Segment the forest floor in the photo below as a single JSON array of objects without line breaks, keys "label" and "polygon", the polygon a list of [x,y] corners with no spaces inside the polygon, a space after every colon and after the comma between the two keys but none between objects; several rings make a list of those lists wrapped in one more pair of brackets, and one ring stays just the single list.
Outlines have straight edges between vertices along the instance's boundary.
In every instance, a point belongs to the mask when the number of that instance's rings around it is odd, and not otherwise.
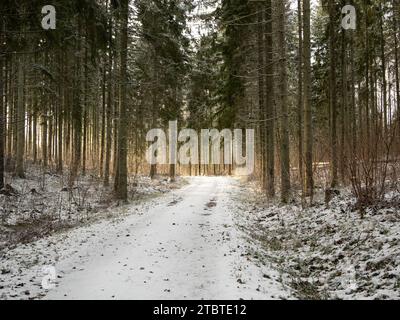
[{"label": "forest floor", "polygon": [[240,203],[236,215],[239,227],[248,235],[249,243],[254,243],[254,251],[249,256],[257,257],[260,265],[270,264],[281,273],[283,284],[291,288],[296,298],[307,299],[400,299],[400,195],[398,191],[388,193],[385,200],[366,210],[363,216],[355,208],[356,200],[349,190],[341,189],[340,194],[327,205],[324,201],[324,191],[319,189],[312,207],[302,208],[299,199],[288,205],[266,203],[264,194],[253,184],[241,184],[241,190],[236,197],[236,203]]},{"label": "forest floor", "polygon": [[[390,201],[367,211],[364,217],[352,209],[355,200],[346,189],[327,206],[322,199],[322,194],[317,198],[313,207],[304,209],[296,202],[286,206],[264,201],[265,197],[252,182],[226,177],[194,177],[179,180],[171,186],[163,179],[152,183],[143,178],[137,182],[135,194],[143,194],[130,204],[118,206],[114,204],[104,209],[98,208],[82,215],[95,215],[92,219],[84,219],[73,228],[59,230],[45,237],[11,245],[0,252],[0,299],[297,299],[375,299],[400,299],[400,220],[397,194],[390,195]],[[49,275],[54,276],[49,288],[43,289],[42,282]],[[49,266],[55,273],[49,273]]]},{"label": "forest floor", "polygon": [[[1,299],[30,299],[34,298],[53,299],[284,299],[290,297],[290,293],[280,282],[280,273],[266,266],[258,266],[248,257],[249,245],[234,221],[232,213],[237,206],[231,197],[238,192],[239,182],[232,178],[216,177],[187,178],[189,184],[162,196],[122,207],[118,210],[113,210],[113,218],[99,221],[25,244],[3,252],[1,265],[0,295]],[[56,272],[56,287],[46,290],[42,288],[43,277],[48,276],[46,267],[54,267]]]},{"label": "forest floor", "polygon": [[[26,179],[20,179],[7,175],[6,186],[0,193],[0,250],[10,249],[22,243],[28,243],[50,235],[58,231],[64,230],[100,220],[114,215],[114,211],[118,211],[120,203],[113,199],[112,186],[105,187],[102,180],[90,174],[78,177],[72,189],[68,187],[69,178],[68,173],[59,174],[50,170],[43,170],[40,166],[31,165],[27,170]],[[185,180],[180,178],[174,183],[170,183],[167,178],[161,177],[152,181],[149,177],[138,176],[129,178],[128,196],[131,203],[138,203],[165,194],[186,184]]]}]

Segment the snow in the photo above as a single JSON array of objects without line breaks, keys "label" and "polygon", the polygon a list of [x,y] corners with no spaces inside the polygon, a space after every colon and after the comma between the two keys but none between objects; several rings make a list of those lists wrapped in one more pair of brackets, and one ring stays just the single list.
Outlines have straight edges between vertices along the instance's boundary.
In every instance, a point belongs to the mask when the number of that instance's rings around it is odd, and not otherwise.
[{"label": "snow", "polygon": [[[290,291],[279,282],[280,273],[267,265],[261,265],[250,257],[251,248],[242,231],[238,230],[232,214],[239,204],[233,200],[239,189],[239,182],[233,178],[221,177],[189,177],[189,184],[162,196],[112,210],[113,219],[108,219],[56,234],[31,243],[20,245],[4,253],[1,259],[0,292],[1,299],[168,299],[277,299],[290,298]],[[47,290],[42,288],[45,266],[54,267],[57,273],[56,286]]]},{"label": "snow", "polygon": [[[103,187],[103,181],[91,175],[80,176],[72,189],[68,188],[68,173],[58,174],[41,168],[37,166],[29,166],[26,179],[16,179],[9,175],[6,182],[12,187],[10,194],[0,194],[0,250],[10,248],[19,243],[27,243],[60,230],[91,222],[112,215],[119,204],[112,199],[112,187]],[[130,179],[129,188],[129,200],[138,202],[164,194],[175,188],[178,188],[186,182],[182,179],[178,179],[175,183],[169,183],[165,177],[154,180],[143,176],[137,176]]]},{"label": "snow", "polygon": [[392,201],[382,206],[368,209],[364,217],[354,210],[355,199],[348,190],[341,190],[341,195],[333,199],[328,206],[323,202],[323,193],[317,194],[315,206],[303,209],[298,202],[283,206],[276,203],[266,203],[264,195],[253,185],[248,186],[242,185],[237,201],[240,205],[236,215],[239,225],[245,230],[256,247],[263,247],[261,255],[268,256],[268,260],[273,262],[274,267],[282,272],[282,282],[292,288],[296,297],[302,299],[400,299],[400,220],[398,202],[398,192],[391,197]]},{"label": "snow", "polygon": [[[181,179],[179,184],[172,184],[164,179],[152,181],[142,177],[136,179],[135,189],[131,189],[131,203],[124,205],[107,202],[107,206],[82,215],[90,217],[71,228],[59,230],[26,242],[9,242],[0,253],[0,299],[265,299],[400,299],[400,239],[399,192],[393,191],[387,195],[384,202],[366,210],[363,216],[354,209],[355,199],[345,188],[328,205],[324,204],[322,191],[316,195],[314,207],[302,208],[298,200],[286,205],[267,200],[254,182],[226,177],[196,177]],[[49,201],[48,208],[54,205],[47,192],[60,193],[59,186],[42,191],[43,201]],[[14,196],[20,201],[16,207],[25,209],[32,199]],[[24,221],[24,216],[12,212],[10,221]],[[88,193],[88,202],[95,206],[96,191]],[[51,280],[46,288],[42,288],[47,275]],[[16,189],[21,190],[20,183],[14,183]],[[63,214],[61,219],[67,219],[68,215]],[[55,270],[55,281],[51,279]],[[39,197],[31,194],[26,197]]]}]

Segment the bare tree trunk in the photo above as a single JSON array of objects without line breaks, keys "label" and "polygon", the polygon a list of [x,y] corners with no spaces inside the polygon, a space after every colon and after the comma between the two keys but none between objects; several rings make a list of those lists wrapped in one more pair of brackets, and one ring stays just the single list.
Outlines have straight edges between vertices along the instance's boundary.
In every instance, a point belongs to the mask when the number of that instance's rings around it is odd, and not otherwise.
[{"label": "bare tree trunk", "polygon": [[17,115],[17,141],[16,164],[16,168],[15,173],[17,177],[21,178],[25,178],[24,168],[25,134],[25,114],[24,91],[24,85],[23,62],[21,56],[18,60],[18,80]]},{"label": "bare tree trunk", "polygon": [[346,167],[346,161],[348,154],[347,155],[346,143],[349,139],[350,124],[349,123],[350,118],[350,114],[348,106],[348,95],[347,62],[347,41],[345,32],[342,29],[341,40],[341,68],[342,66],[341,75],[341,83],[342,87],[341,98],[341,105],[340,120],[341,124],[340,141],[340,155],[339,159],[340,177],[341,181],[344,182],[347,176]]},{"label": "bare tree trunk", "polygon": [[33,116],[33,143],[32,141],[33,147],[33,163],[35,163],[36,165],[37,159],[37,138],[38,134],[37,125],[37,106],[36,97],[34,97],[34,104],[33,109],[34,107]]},{"label": "bare tree trunk", "polygon": [[312,117],[311,94],[311,34],[310,18],[311,14],[310,5],[310,0],[304,0],[303,11],[303,18],[304,38],[303,49],[304,71],[304,102],[305,142],[305,156],[306,178],[305,182],[306,186],[305,190],[307,196],[310,196],[312,202],[314,191],[313,166],[313,128]]},{"label": "bare tree trunk", "polygon": [[120,55],[121,62],[120,63],[120,105],[118,139],[118,168],[117,172],[118,178],[118,182],[116,185],[116,197],[121,200],[127,200],[127,146],[127,92],[127,62],[128,40],[128,31],[129,9],[129,0],[120,0],[121,11],[120,15],[121,21],[121,41],[120,46],[121,50]]},{"label": "bare tree trunk", "polygon": [[109,71],[108,92],[107,107],[106,140],[105,160],[104,163],[104,185],[107,186],[109,185],[110,167],[111,156],[112,146],[112,125],[113,105],[112,100],[113,88],[112,65],[112,57],[110,51],[109,62],[109,67],[108,65]]},{"label": "bare tree trunk", "polygon": [[102,111],[101,128],[100,155],[100,164],[99,162],[100,177],[103,177],[104,162],[105,146],[105,133],[106,123],[105,125],[106,117],[106,80],[107,82],[106,73],[106,67],[107,63],[106,61],[106,57],[104,56],[102,68]]},{"label": "bare tree trunk", "polygon": [[298,158],[299,176],[299,180],[303,190],[304,184],[304,171],[303,138],[303,108],[304,104],[303,97],[303,32],[302,9],[301,0],[298,0],[298,38],[299,43],[298,54],[298,90],[297,111],[298,127],[297,125],[298,151]]},{"label": "bare tree trunk", "polygon": [[[152,114],[153,128],[155,128],[157,124],[158,116],[157,108],[159,107],[159,102],[157,88],[155,87],[152,90],[153,97],[152,100]],[[158,82],[158,68],[156,54],[154,51],[153,64],[154,83],[156,83],[153,85],[156,86]],[[154,179],[157,174],[157,164],[151,164],[150,169],[150,179]]]},{"label": "bare tree trunk", "polygon": [[387,115],[388,117],[387,102],[387,87],[386,66],[385,46],[385,42],[383,28],[383,12],[382,5],[380,5],[380,26],[381,48],[381,52],[382,74],[382,87],[383,93],[382,91],[383,98],[382,96],[383,102],[383,125],[384,135],[386,138],[387,134],[387,128],[388,122]]},{"label": "bare tree trunk", "polygon": [[[112,48],[112,44],[113,22],[112,17],[110,17],[108,21],[109,38],[108,41],[109,48],[108,53],[108,95],[107,99],[106,124],[106,145],[104,167],[104,185],[109,186],[110,166],[112,147],[112,132],[113,98],[113,59],[114,53]],[[109,12],[111,7],[110,3],[107,1]]]},{"label": "bare tree trunk", "polygon": [[48,138],[47,145],[48,155],[48,160],[51,166],[53,159],[53,117],[53,107],[54,106],[50,105],[50,114],[48,118]]},{"label": "bare tree trunk", "polygon": [[[265,68],[264,59],[265,55],[264,34],[265,34],[264,27],[264,17],[262,7],[257,9],[260,10],[258,14],[258,29],[257,36],[258,58],[258,99],[259,113],[259,117],[261,121],[265,120],[265,112],[266,108],[265,101],[265,82],[264,84],[265,74],[264,76]],[[263,122],[260,126],[260,137],[262,140],[260,151],[261,153],[261,161],[264,165],[266,155],[265,148],[265,126]],[[262,165],[261,180],[262,185],[266,187],[266,166]]]},{"label": "bare tree trunk", "polygon": [[[61,79],[61,83],[59,89],[58,112],[58,119],[57,136],[58,134],[57,143],[57,172],[62,174],[63,170],[63,110],[65,110],[65,91],[64,72],[62,72]],[[65,66],[63,57],[65,55],[61,52],[59,53],[60,59],[60,63],[63,71],[65,70]]]},{"label": "bare tree trunk", "polygon": [[[366,64],[365,72],[366,92],[365,94],[366,98],[365,103],[365,130],[366,142],[365,140],[367,147],[368,147],[370,143],[370,54],[369,37],[370,35],[368,31],[369,27],[368,20],[368,15],[366,15],[365,18],[365,29],[364,33],[365,39],[365,66]],[[367,5],[365,5],[365,12],[367,12]]]},{"label": "bare tree trunk", "polygon": [[399,61],[399,56],[398,39],[398,35],[399,29],[396,9],[396,5],[399,6],[396,3],[396,0],[393,0],[393,6],[394,10],[393,14],[394,18],[393,24],[394,22],[394,32],[393,37],[394,35],[395,64],[395,71],[396,91],[397,113],[399,123],[398,128],[399,126],[399,136],[400,134],[400,83],[399,66],[400,68]]},{"label": "bare tree trunk", "polygon": [[7,81],[8,85],[7,84],[8,102],[9,113],[8,117],[7,138],[7,153],[6,166],[7,170],[11,169],[12,165],[12,157],[15,145],[14,147],[15,126],[15,114],[14,101],[15,91],[13,88],[14,85],[13,80],[13,75],[15,72],[14,59],[13,61],[12,56],[9,60],[10,69],[9,74]]},{"label": "bare tree trunk", "polygon": [[333,1],[329,1],[329,17],[330,21],[329,28],[329,59],[330,63],[329,78],[329,95],[330,117],[330,124],[331,146],[331,187],[334,188],[338,185],[338,147],[337,124],[337,112],[338,114],[336,99],[336,54],[335,45],[336,41],[335,30],[336,23],[335,18],[335,5]]},{"label": "bare tree trunk", "polygon": [[80,59],[81,51],[81,28],[79,25],[79,33],[76,45],[75,71],[74,80],[73,111],[72,109],[73,132],[73,154],[72,167],[69,184],[71,188],[72,187],[78,174],[81,162],[82,150],[82,117],[81,94],[81,57]]},{"label": "bare tree trunk", "polygon": [[43,167],[47,167],[48,166],[48,162],[47,143],[47,133],[48,129],[47,123],[48,119],[47,115],[47,111],[43,111],[42,116],[41,124],[42,126],[42,139],[41,143],[42,153],[42,163]]},{"label": "bare tree trunk", "polygon": [[[4,182],[5,160],[5,123],[6,115],[5,110],[6,110],[3,97],[4,95],[3,74],[4,76],[3,69],[3,57],[0,57],[0,190],[4,188]],[[2,35],[0,35],[0,49],[2,49]],[[0,19],[0,30],[3,30],[2,22]]]},{"label": "bare tree trunk", "polygon": [[278,45],[280,57],[279,64],[279,80],[278,84],[279,88],[278,103],[280,114],[281,144],[281,199],[283,203],[287,203],[289,200],[291,184],[290,177],[290,162],[289,131],[288,108],[288,101],[287,96],[288,92],[287,75],[287,61],[286,38],[286,0],[277,0],[278,12]]},{"label": "bare tree trunk", "polygon": [[354,65],[355,61],[354,56],[354,36],[352,33],[351,38],[350,57],[351,79],[351,110],[350,114],[351,132],[351,149],[350,153],[353,153],[352,160],[355,159],[354,155],[355,149],[357,142],[357,127],[356,112],[356,92],[355,87],[356,83]]},{"label": "bare tree trunk", "polygon": [[87,154],[88,132],[88,112],[89,108],[88,99],[88,52],[87,48],[85,48],[84,65],[84,102],[83,123],[83,136],[82,140],[83,144],[82,157],[82,175],[85,176],[86,174],[87,158]]},{"label": "bare tree trunk", "polygon": [[272,4],[271,0],[266,0],[265,5],[265,18],[266,22],[265,27],[265,51],[266,59],[265,57],[266,91],[266,108],[265,112],[266,138],[266,172],[267,176],[266,180],[267,188],[267,195],[271,198],[275,196],[275,128],[274,95],[274,87],[273,48],[272,38],[273,36],[272,11]]}]

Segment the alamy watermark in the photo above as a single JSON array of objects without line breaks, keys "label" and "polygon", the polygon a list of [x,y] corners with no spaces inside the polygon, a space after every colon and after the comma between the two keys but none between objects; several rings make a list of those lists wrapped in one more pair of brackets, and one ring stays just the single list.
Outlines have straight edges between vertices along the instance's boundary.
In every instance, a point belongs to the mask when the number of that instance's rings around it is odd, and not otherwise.
[{"label": "alamy watermark", "polygon": [[[341,24],[342,28],[346,30],[355,30],[357,23],[357,17],[356,8],[352,5],[345,5],[341,11],[344,16],[342,19]],[[46,16],[42,17],[41,25],[44,30],[56,30],[56,10],[55,6],[51,5],[46,5],[42,7],[41,13]]]},{"label": "alamy watermark", "polygon": [[[184,129],[178,132],[178,121],[171,121],[169,124],[168,134],[163,129],[153,129],[148,132],[145,140],[153,144],[147,149],[146,158],[149,164],[167,164],[174,165],[178,164],[185,165],[221,165],[219,164],[231,165],[236,164],[236,175],[250,175],[254,172],[255,160],[255,129],[245,129],[245,142],[242,129],[231,130],[227,129],[220,131],[216,129],[201,129],[200,134],[192,129]],[[245,149],[245,155],[243,155],[243,149]],[[167,135],[168,135],[168,145],[167,144]]]},{"label": "alamy watermark", "polygon": [[46,30],[55,30],[56,28],[56,10],[54,6],[52,5],[47,5],[43,7],[42,8],[41,13],[45,15],[42,19],[41,24],[43,29]]},{"label": "alamy watermark", "polygon": [[356,8],[352,5],[347,5],[342,8],[342,13],[344,16],[342,19],[342,28],[346,30],[355,30],[357,26],[357,17]]}]

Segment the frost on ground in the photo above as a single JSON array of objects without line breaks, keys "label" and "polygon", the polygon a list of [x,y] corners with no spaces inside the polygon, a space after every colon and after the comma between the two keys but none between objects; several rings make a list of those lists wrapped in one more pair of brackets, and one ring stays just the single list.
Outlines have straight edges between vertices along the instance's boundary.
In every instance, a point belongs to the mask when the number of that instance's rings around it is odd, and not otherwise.
[{"label": "frost on ground", "polygon": [[[102,220],[35,241],[3,252],[1,259],[0,299],[187,299],[285,299],[291,297],[290,292],[280,282],[280,273],[266,266],[259,266],[248,254],[251,248],[248,242],[233,220],[232,211],[238,204],[231,199],[238,195],[238,182],[232,178],[220,177],[190,177],[188,185],[157,198],[109,210],[114,218]],[[50,283],[50,288],[42,288],[42,282],[48,271],[47,267],[54,267],[57,275]]]},{"label": "frost on ground", "polygon": [[[84,213],[76,211],[71,216],[62,209],[61,220],[75,219],[81,223],[75,228],[63,230],[39,239],[11,245],[0,252],[0,299],[292,299],[400,299],[400,234],[399,193],[388,194],[388,200],[362,214],[353,210],[355,201],[349,192],[344,190],[327,205],[317,196],[314,207],[303,209],[297,204],[282,206],[266,201],[264,195],[251,183],[242,184],[236,179],[224,177],[190,177],[186,185],[170,190],[166,181],[151,182],[142,178],[135,187],[142,200],[119,206],[113,204]],[[49,177],[46,191],[54,190],[54,197],[41,190],[42,204],[38,210],[49,213],[58,201],[56,195],[62,193],[56,179],[52,188]],[[19,195],[19,203],[25,203],[26,210],[34,210],[32,197],[40,197],[29,191],[24,197]],[[55,279],[51,278],[49,288],[42,288],[42,282],[49,273],[49,267],[56,269]],[[11,225],[30,215],[16,215],[13,211],[6,222]],[[87,199],[95,199],[97,184],[89,183],[94,192],[89,190]],[[28,185],[24,190],[39,189],[36,185]],[[97,217],[84,224],[86,215]],[[98,200],[87,203],[101,203],[102,195],[97,193]],[[23,186],[14,184],[20,194]]]},{"label": "frost on ground", "polygon": [[[103,187],[103,182],[96,177],[89,175],[79,178],[72,189],[68,187],[68,174],[62,175],[43,170],[35,166],[28,170],[26,179],[7,178],[8,182],[6,188],[0,192],[0,250],[9,249],[21,243],[27,243],[49,235],[59,230],[72,227],[112,215],[113,209],[120,204],[112,200],[112,187]],[[130,178],[129,189],[129,201],[140,201],[169,192],[172,189],[178,188],[184,184],[183,179],[178,179],[176,183],[169,183],[165,177],[152,181],[149,177],[138,176]]]},{"label": "frost on ground", "polygon": [[[349,191],[342,191],[340,196],[333,199],[328,206],[317,197],[315,206],[303,209],[297,204],[283,206],[266,203],[265,198],[254,186],[243,186],[236,203],[242,203],[237,209],[236,218],[255,246],[252,256],[256,256],[262,264],[270,264],[282,273],[282,282],[294,289],[296,297],[304,299],[400,299],[400,197],[399,193],[390,195],[390,200],[374,208],[367,209],[363,218],[359,212],[353,210],[355,200]],[[263,249],[259,252],[260,244]]]}]

